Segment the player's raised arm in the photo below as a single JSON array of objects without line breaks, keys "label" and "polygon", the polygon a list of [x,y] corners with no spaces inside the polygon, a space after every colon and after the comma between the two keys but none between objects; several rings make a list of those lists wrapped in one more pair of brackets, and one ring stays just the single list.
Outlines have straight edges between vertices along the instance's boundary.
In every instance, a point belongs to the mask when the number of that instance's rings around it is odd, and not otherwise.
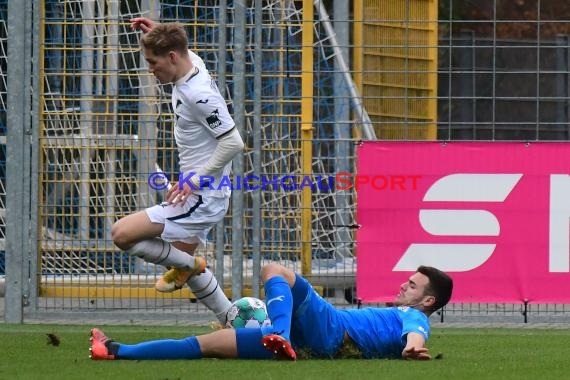
[{"label": "player's raised arm", "polygon": [[140,18],[134,18],[130,20],[132,30],[139,30],[139,29],[144,33],[146,33],[152,30],[156,24],[155,23],[155,22],[149,19],[142,17],[138,17]]}]

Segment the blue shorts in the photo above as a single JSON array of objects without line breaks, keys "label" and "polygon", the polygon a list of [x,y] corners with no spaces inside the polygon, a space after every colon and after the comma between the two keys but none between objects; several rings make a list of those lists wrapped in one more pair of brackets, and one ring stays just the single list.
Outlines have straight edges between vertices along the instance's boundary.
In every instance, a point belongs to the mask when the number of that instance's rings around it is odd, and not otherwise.
[{"label": "blue shorts", "polygon": [[308,349],[312,355],[323,357],[333,357],[342,345],[344,339],[345,329],[339,317],[338,312],[330,303],[326,301],[315,291],[307,280],[300,275],[296,275],[296,281],[292,289],[293,301],[293,314],[290,337],[292,345],[296,349]]}]

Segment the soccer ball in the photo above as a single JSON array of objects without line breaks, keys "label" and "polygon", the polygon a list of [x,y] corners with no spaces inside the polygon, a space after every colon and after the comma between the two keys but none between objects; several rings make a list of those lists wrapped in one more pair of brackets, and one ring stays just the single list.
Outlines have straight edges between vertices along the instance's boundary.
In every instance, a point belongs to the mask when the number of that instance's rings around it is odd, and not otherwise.
[{"label": "soccer ball", "polygon": [[226,323],[226,327],[233,328],[258,328],[262,326],[266,326],[271,325],[267,312],[265,303],[259,299],[251,297],[244,297],[233,302],[227,313]]}]

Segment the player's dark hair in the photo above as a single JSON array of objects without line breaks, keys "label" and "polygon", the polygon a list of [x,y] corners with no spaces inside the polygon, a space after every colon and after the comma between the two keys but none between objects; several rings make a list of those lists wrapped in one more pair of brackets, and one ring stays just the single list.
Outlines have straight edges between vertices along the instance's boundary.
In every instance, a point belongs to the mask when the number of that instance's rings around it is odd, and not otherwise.
[{"label": "player's dark hair", "polygon": [[431,309],[432,313],[433,312],[446,305],[449,301],[451,297],[453,288],[453,281],[449,275],[442,271],[436,268],[428,266],[420,266],[416,271],[428,277],[429,282],[425,290],[425,295],[430,295],[435,297],[435,302]]},{"label": "player's dark hair", "polygon": [[185,30],[182,24],[178,23],[161,23],[155,25],[152,30],[142,36],[140,42],[141,46],[151,50],[156,56],[165,56],[171,51],[175,51],[184,55],[187,55],[188,47],[188,38]]}]

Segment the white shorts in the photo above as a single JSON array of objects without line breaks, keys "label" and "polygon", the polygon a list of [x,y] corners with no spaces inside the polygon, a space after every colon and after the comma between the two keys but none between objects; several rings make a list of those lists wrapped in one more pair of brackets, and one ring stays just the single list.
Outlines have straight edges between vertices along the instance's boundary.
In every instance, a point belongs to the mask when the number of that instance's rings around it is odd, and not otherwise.
[{"label": "white shorts", "polygon": [[172,205],[164,203],[150,207],[145,210],[152,223],[159,223],[164,225],[164,229],[161,235],[162,239],[169,242],[179,241],[204,246],[206,242],[207,235],[211,228],[225,216],[229,206],[229,197],[213,197],[202,194],[192,194],[183,205]]}]

